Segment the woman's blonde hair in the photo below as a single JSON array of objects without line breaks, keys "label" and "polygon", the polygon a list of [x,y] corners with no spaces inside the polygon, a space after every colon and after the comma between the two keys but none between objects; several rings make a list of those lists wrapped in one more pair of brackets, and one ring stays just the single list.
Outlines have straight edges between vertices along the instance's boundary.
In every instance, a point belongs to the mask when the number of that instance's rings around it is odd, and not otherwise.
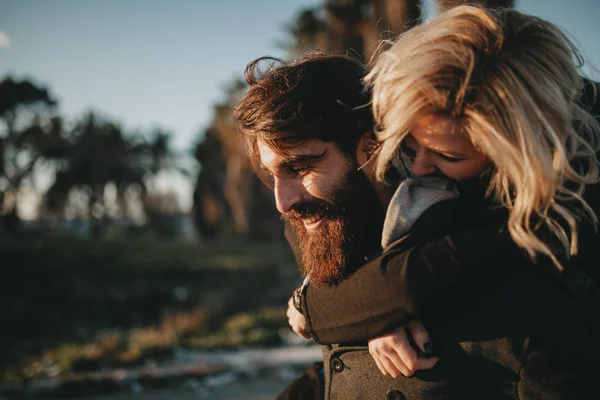
[{"label": "woman's blonde hair", "polygon": [[[491,160],[495,167],[488,192],[509,209],[508,228],[513,240],[533,258],[540,253],[549,257],[561,268],[558,254],[573,255],[577,253],[577,223],[580,218],[589,217],[597,224],[597,217],[582,196],[585,185],[598,182],[599,174],[597,157],[600,127],[594,118],[578,104],[584,83],[578,71],[584,61],[573,44],[554,24],[510,9],[493,13],[475,6],[459,6],[403,34],[375,63],[366,81],[373,90],[373,104],[378,139],[382,142],[376,166],[377,176],[381,179],[416,119],[427,114],[438,114],[452,118],[477,148]],[[560,247],[552,246],[541,233],[545,227],[558,239]]]}]

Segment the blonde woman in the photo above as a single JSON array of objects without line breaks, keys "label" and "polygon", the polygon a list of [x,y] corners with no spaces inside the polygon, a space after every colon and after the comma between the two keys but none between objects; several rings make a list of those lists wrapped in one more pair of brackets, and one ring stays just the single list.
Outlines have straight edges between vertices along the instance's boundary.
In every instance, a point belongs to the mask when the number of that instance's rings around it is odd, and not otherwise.
[{"label": "blonde woman", "polygon": [[[374,112],[381,128],[377,135],[382,144],[377,166],[379,176],[383,177],[389,163],[399,150],[412,159],[412,174],[421,176],[438,173],[459,181],[476,177],[491,169],[489,193],[510,211],[508,228],[515,242],[531,256],[546,255],[561,269],[561,255],[571,256],[577,253],[577,221],[580,216],[598,220],[590,206],[581,196],[586,185],[598,183],[598,159],[599,129],[596,120],[577,103],[584,84],[573,61],[581,59],[570,41],[551,23],[510,10],[494,16],[479,8],[464,6],[455,9],[401,37],[389,52],[384,53],[367,78],[374,90]],[[552,247],[535,232],[540,228],[530,222],[537,217],[559,242],[559,247]]]},{"label": "blonde woman", "polygon": [[[597,232],[600,197],[598,158],[600,126],[583,105],[595,91],[580,78],[581,58],[573,45],[559,29],[546,21],[511,10],[491,13],[476,7],[464,6],[455,8],[404,34],[378,59],[366,80],[373,92],[373,109],[381,144],[376,162],[377,176],[383,180],[390,165],[402,164],[413,178],[436,175],[456,180],[461,195],[452,232],[471,233],[478,243],[489,234],[490,242],[484,247],[489,259],[476,248],[458,260],[448,259],[448,265],[468,265],[471,259],[479,261],[479,268],[465,272],[406,269],[409,264],[435,265],[435,249],[454,246],[450,236],[405,251],[390,251],[388,256],[368,265],[333,289],[309,287],[303,307],[313,337],[328,337],[324,342],[335,343],[369,339],[369,349],[379,369],[386,375],[396,376],[402,362],[397,351],[400,336],[407,337],[404,327],[374,339],[368,335],[398,320],[398,314],[412,309],[428,329],[440,361],[434,368],[408,380],[398,379],[395,393],[405,393],[407,398],[449,399],[482,398],[554,399],[589,398],[594,376],[600,374],[600,294],[594,281],[600,268],[600,243]],[[488,264],[505,263],[505,271],[490,278]],[[364,304],[364,312],[354,307],[352,317],[343,314],[344,304]],[[414,300],[410,305],[396,299],[405,298],[408,291]],[[348,383],[361,378],[349,372]],[[377,284],[369,290],[366,281]]]}]

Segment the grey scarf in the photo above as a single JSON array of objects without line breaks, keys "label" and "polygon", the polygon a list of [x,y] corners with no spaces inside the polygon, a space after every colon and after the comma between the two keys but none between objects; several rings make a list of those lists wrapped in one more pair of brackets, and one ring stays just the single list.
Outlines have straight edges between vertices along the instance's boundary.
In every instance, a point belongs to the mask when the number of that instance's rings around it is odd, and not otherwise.
[{"label": "grey scarf", "polygon": [[443,200],[458,198],[459,194],[456,185],[446,177],[436,176],[416,177],[411,174],[412,159],[406,157],[399,152],[392,162],[393,166],[398,169],[405,178],[398,187],[391,200],[387,210],[383,228],[381,245],[384,250],[392,243],[406,235],[417,220],[429,207]]}]

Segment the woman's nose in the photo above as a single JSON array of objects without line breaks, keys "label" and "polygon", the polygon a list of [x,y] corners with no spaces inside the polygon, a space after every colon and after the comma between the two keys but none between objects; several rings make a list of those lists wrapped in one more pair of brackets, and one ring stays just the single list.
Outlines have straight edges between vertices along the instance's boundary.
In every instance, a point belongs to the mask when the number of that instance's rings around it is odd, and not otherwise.
[{"label": "woman's nose", "polygon": [[432,161],[430,156],[427,152],[423,151],[419,151],[416,155],[413,162],[411,170],[412,174],[416,176],[424,176],[432,174],[436,171],[436,168]]}]

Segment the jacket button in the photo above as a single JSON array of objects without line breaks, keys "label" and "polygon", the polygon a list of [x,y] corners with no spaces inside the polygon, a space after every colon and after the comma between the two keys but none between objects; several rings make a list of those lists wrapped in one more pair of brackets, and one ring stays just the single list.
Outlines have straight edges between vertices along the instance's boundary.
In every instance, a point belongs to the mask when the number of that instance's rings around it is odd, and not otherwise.
[{"label": "jacket button", "polygon": [[406,400],[406,398],[403,393],[397,390],[389,390],[391,391],[387,392],[386,397],[387,400]]},{"label": "jacket button", "polygon": [[332,370],[336,372],[342,372],[344,368],[344,364],[343,363],[339,358],[335,357],[331,359],[330,364]]}]

